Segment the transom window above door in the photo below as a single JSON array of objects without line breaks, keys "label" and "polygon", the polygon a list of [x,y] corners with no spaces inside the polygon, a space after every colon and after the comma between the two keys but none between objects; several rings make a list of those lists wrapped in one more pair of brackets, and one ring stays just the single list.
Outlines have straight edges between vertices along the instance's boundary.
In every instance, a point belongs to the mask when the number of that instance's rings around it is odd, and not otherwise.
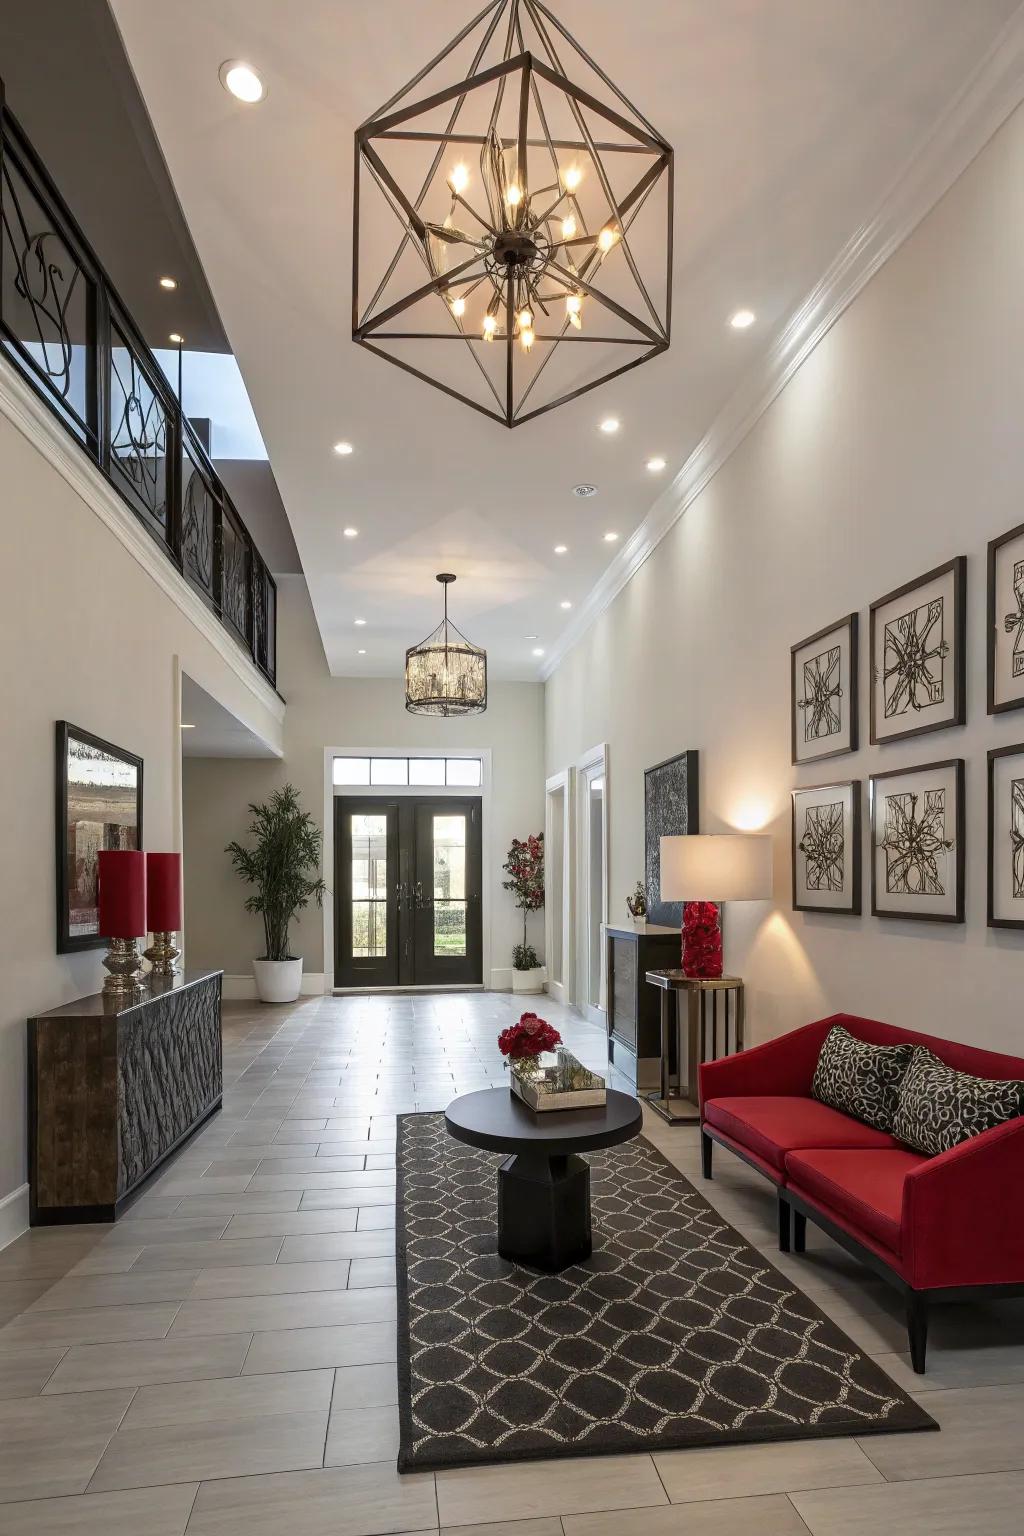
[{"label": "transom window above door", "polygon": [[478,758],[381,756],[345,757],[336,756],[333,760],[333,785],[340,786],[400,787],[404,786],[478,788],[482,786],[482,761]]}]

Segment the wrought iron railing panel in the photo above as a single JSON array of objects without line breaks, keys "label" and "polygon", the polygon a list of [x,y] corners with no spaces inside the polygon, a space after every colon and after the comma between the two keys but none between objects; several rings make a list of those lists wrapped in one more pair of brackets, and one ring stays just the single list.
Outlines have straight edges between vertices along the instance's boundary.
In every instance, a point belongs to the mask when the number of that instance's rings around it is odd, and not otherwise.
[{"label": "wrought iron railing panel", "polygon": [[13,116],[6,109],[0,81],[0,348],[118,491],[163,552],[202,595],[271,684],[276,678],[276,585],[153,354],[143,340],[72,213]]}]

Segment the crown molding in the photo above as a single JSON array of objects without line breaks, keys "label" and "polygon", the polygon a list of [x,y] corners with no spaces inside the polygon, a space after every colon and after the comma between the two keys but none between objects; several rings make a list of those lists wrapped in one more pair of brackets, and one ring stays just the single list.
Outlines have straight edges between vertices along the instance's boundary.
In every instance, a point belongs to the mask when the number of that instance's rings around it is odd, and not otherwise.
[{"label": "crown molding", "polygon": [[814,349],[875,274],[934,207],[1024,99],[1024,3],[1010,17],[995,43],[896,176],[875,213],[852,237],[761,358],[741,382],[679,472],[611,562],[549,651],[539,675],[545,681],[619,594],[683,514],[725,464]]},{"label": "crown molding", "polygon": [[277,723],[284,722],[285,704],[173,564],[165,558],[115,490],[77,442],[57,422],[46,405],[6,358],[0,356],[0,411],[57,472],[210,645]]}]

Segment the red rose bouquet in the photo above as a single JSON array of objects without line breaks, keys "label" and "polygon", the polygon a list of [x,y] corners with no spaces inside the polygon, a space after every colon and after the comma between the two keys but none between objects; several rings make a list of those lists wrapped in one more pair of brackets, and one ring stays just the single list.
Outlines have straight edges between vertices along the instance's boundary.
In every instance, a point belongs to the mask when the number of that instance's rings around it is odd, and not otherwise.
[{"label": "red rose bouquet", "polygon": [[561,1036],[555,1028],[532,1012],[524,1012],[518,1022],[505,1028],[498,1037],[498,1044],[501,1052],[513,1066],[513,1070],[530,1072],[536,1069],[536,1059],[541,1053],[552,1050],[561,1043]]}]

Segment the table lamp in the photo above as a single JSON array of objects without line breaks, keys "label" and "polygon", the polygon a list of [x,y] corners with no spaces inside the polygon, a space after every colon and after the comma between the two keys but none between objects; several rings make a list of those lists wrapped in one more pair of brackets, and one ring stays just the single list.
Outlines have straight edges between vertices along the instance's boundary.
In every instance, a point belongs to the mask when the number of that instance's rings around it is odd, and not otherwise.
[{"label": "table lamp", "polygon": [[180,954],[175,942],[177,934],[181,927],[181,854],[177,852],[151,852],[146,855],[147,863],[147,900],[148,922],[153,942],[145,952],[145,957],[150,963],[152,976],[174,976],[177,968],[175,963]]},{"label": "table lamp", "polygon": [[109,973],[104,982],[104,995],[130,1001],[141,996],[141,959],[137,944],[138,937],[147,933],[146,856],[142,851],[101,849],[98,853],[98,924],[100,936],[108,940],[109,948],[103,962]]},{"label": "table lamp", "polygon": [[770,836],[743,834],[694,834],[660,838],[660,894],[663,901],[680,900],[684,902],[682,926],[682,970],[686,976],[696,979],[713,979],[722,976],[722,941],[717,904],[725,901],[769,899],[772,893],[772,842]]}]

